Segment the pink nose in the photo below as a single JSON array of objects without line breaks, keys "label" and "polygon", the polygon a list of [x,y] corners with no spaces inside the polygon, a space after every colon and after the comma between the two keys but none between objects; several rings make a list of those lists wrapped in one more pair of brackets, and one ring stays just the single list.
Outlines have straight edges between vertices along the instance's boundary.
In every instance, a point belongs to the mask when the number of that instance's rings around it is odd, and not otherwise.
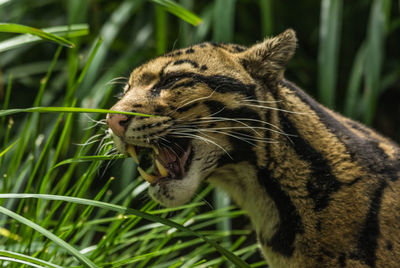
[{"label": "pink nose", "polygon": [[120,137],[124,136],[124,132],[126,131],[126,128],[130,121],[130,117],[126,116],[128,115],[118,114],[107,114],[107,116],[106,120],[109,127],[113,132],[115,134]]}]

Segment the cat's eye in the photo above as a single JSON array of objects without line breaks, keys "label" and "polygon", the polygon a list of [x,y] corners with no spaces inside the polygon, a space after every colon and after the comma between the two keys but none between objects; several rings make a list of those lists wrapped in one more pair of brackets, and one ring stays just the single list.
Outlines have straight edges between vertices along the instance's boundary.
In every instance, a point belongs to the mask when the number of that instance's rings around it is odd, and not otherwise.
[{"label": "cat's eye", "polygon": [[166,77],[162,82],[163,86],[170,86],[182,79],[181,77],[175,76],[169,76],[171,77]]}]

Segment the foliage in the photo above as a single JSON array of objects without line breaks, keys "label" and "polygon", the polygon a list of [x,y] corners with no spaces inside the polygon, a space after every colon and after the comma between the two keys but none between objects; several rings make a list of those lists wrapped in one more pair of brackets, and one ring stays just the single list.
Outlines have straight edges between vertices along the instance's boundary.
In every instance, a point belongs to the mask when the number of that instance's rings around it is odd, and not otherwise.
[{"label": "foliage", "polygon": [[[22,263],[36,267],[82,266],[95,267],[188,267],[233,266],[232,262],[246,261],[253,267],[266,266],[256,248],[254,233],[242,211],[230,205],[220,193],[213,198],[210,187],[201,188],[192,204],[172,209],[160,208],[146,196],[147,183],[138,178],[133,161],[113,152],[105,133],[104,112],[114,102],[132,68],[168,50],[207,40],[250,44],[290,27],[297,31],[299,42],[298,52],[289,65],[286,76],[307,90],[325,104],[368,124],[374,124],[400,141],[400,132],[396,127],[400,112],[397,102],[382,103],[386,95],[400,97],[399,81],[400,73],[399,51],[400,1],[380,0],[355,0],[293,1],[289,8],[286,2],[273,0],[225,0],[205,1],[183,0],[176,2],[168,0],[83,1],[79,0],[13,1],[0,1],[0,49],[0,227],[0,267],[19,267]],[[14,33],[38,33],[41,28],[49,39],[43,41],[42,36],[18,35]],[[58,43],[75,44],[72,49]],[[241,258],[236,260],[232,253]]]}]

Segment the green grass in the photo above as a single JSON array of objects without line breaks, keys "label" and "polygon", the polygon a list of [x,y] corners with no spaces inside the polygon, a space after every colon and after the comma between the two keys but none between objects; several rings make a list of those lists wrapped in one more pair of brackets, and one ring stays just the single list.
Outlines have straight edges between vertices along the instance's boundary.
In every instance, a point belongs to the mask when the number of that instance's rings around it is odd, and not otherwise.
[{"label": "green grass", "polygon": [[[290,27],[297,31],[300,41],[297,55],[289,65],[287,76],[303,87],[325,104],[369,124],[374,122],[381,94],[394,89],[400,79],[400,66],[397,49],[400,41],[396,33],[400,27],[399,4],[384,0],[345,2],[323,1],[326,5],[303,3],[293,3],[294,14],[289,14],[282,1],[191,1],[103,1],[57,0],[36,1],[0,1],[0,50],[0,267],[82,267],[237,267],[241,266],[266,267],[258,251],[254,234],[243,212],[230,203],[223,194],[214,192],[208,185],[200,189],[192,203],[178,208],[164,209],[150,200],[146,192],[148,185],[138,176],[133,160],[122,155],[112,153],[112,143],[106,137],[105,114],[114,102],[132,68],[170,49],[208,40],[250,44]],[[351,31],[343,27],[351,22]],[[355,21],[351,17],[361,17]]]}]

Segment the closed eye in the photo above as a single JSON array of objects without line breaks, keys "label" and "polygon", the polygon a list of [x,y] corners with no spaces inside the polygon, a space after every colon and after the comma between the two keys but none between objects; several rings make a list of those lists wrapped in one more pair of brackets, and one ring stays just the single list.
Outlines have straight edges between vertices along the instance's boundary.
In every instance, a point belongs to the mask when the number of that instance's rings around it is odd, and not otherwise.
[{"label": "closed eye", "polygon": [[161,81],[160,86],[163,87],[167,87],[171,86],[182,79],[184,77],[178,76],[169,76],[171,77],[167,77]]}]

